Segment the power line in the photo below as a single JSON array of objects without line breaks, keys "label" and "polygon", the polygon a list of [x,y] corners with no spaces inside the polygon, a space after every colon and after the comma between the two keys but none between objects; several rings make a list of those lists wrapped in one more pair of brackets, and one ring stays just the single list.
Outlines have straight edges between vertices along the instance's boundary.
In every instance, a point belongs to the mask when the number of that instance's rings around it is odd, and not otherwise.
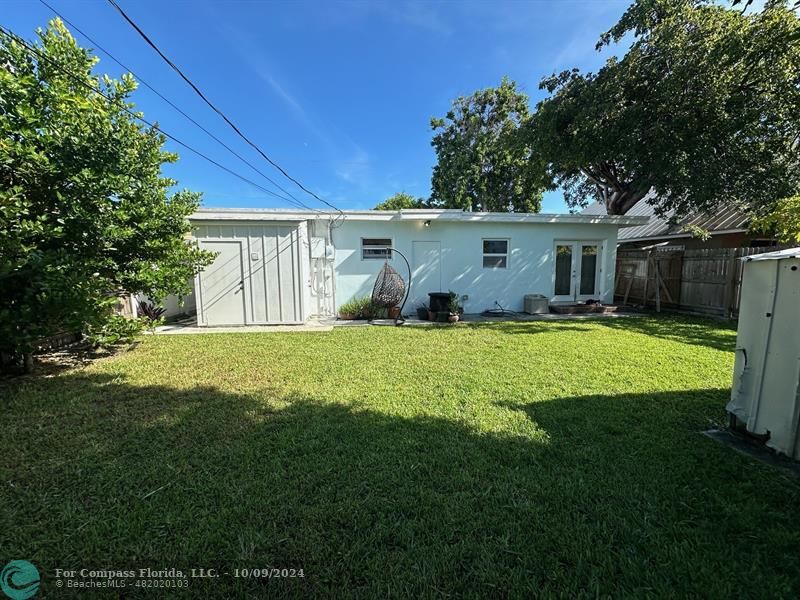
[{"label": "power line", "polygon": [[291,198],[300,207],[310,210],[314,210],[282,187],[271,178],[242,156],[171,101],[139,75],[119,60],[110,52],[104,48],[90,36],[64,16],[44,0],[38,0],[47,8],[104,53],[121,67],[132,74],[136,79],[202,131],[258,174],[275,186],[279,190]]},{"label": "power line", "polygon": [[41,52],[22,38],[1,25],[0,32],[8,38],[20,44],[40,60],[44,60],[81,85],[98,94],[111,104],[118,103],[121,109],[136,119],[159,132],[168,138],[212,164],[245,182],[261,190],[266,193],[291,203],[291,200],[272,191],[232,170],[185,143],[139,115],[106,94],[101,90],[88,83]]},{"label": "power line", "polygon": [[252,147],[266,160],[284,175],[288,179],[294,183],[301,189],[321,202],[342,214],[341,210],[312,191],[286,172],[279,164],[274,161],[252,141],[240,131],[238,127],[218,108],[207,98],[204,94],[161,50],[124,11],[115,0],[107,0],[157,54],[185,81],[206,104],[213,110],[246,142]]}]

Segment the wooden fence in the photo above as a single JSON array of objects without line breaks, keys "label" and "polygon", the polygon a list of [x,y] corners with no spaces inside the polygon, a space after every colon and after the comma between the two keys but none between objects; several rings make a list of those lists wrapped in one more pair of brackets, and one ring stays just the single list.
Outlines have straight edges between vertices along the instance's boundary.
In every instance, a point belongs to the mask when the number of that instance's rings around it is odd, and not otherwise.
[{"label": "wooden fence", "polygon": [[615,292],[615,301],[625,304],[652,307],[659,311],[663,308],[673,309],[717,316],[734,317],[738,315],[740,290],[743,268],[741,257],[778,250],[783,247],[748,248],[734,248],[673,250],[665,249],[618,251],[617,258]]}]

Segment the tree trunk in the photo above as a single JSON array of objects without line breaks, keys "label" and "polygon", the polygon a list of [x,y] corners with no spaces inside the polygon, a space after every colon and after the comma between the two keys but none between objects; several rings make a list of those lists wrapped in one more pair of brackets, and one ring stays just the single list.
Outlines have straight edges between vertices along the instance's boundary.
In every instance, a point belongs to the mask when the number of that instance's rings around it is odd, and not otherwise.
[{"label": "tree trunk", "polygon": [[627,189],[615,190],[605,197],[606,210],[608,215],[624,215],[640,200],[647,195],[648,190],[633,190],[626,188]]},{"label": "tree trunk", "polygon": [[625,177],[624,170],[611,161],[598,164],[582,167],[581,171],[586,178],[595,184],[598,198],[603,201],[608,215],[624,215],[640,200],[646,196],[651,187],[640,177]]},{"label": "tree trunk", "polygon": [[33,372],[34,368],[34,363],[33,356],[32,352],[24,352],[23,355],[23,369],[24,373],[29,374]]}]

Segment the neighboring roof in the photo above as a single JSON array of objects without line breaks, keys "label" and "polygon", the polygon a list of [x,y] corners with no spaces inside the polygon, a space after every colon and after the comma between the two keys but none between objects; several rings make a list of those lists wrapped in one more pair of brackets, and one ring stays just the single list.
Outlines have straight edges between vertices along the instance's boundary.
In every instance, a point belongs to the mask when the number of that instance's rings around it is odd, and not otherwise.
[{"label": "neighboring roof", "polygon": [[[712,235],[743,232],[747,230],[748,218],[742,211],[731,207],[722,207],[712,215],[700,214],[691,216],[675,224],[670,224],[668,220],[672,213],[668,213],[665,218],[658,217],[655,213],[654,206],[648,203],[650,196],[646,196],[630,209],[625,216],[648,217],[648,223],[637,227],[631,227],[619,232],[618,239],[620,243],[629,242],[644,241],[661,238],[687,238],[692,236],[683,229],[688,225],[699,227],[706,230]],[[586,215],[606,215],[606,207],[601,203],[595,201],[580,213]]]},{"label": "neighboring roof", "polygon": [[800,247],[796,247],[787,249],[744,257],[742,257],[742,260],[749,261],[777,260],[791,258],[800,258]]},{"label": "neighboring roof", "polygon": [[189,217],[192,221],[215,221],[220,220],[243,221],[301,221],[319,218],[335,218],[341,214],[346,220],[370,221],[435,220],[453,222],[484,222],[610,224],[622,227],[641,226],[648,222],[644,218],[631,215],[617,216],[582,214],[505,213],[487,212],[468,212],[457,209],[408,209],[392,211],[366,210],[338,211],[306,211],[279,209],[242,209],[220,208],[201,208]]}]

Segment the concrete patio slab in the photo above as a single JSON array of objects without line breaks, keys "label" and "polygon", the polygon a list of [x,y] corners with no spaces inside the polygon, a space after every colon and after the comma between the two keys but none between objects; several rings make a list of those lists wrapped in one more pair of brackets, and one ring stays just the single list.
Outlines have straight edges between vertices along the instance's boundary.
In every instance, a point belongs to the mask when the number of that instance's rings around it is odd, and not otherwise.
[{"label": "concrete patio slab", "polygon": [[204,334],[231,333],[270,333],[293,332],[329,332],[334,328],[331,321],[310,321],[304,324],[292,325],[260,325],[215,327],[201,327],[194,324],[179,323],[169,324],[156,328],[155,335],[163,335]]},{"label": "concrete patio slab", "polygon": [[[644,316],[644,313],[622,312],[608,313],[566,314],[558,314],[552,313],[531,315],[522,313],[490,316],[479,313],[463,315],[459,323],[488,323],[556,321],[618,318],[639,317]],[[332,323],[334,327],[354,327],[374,325],[394,325],[393,321],[386,319],[374,320],[376,321],[358,320],[337,320]],[[410,317],[405,320],[404,326],[449,326],[452,324],[433,322]]]},{"label": "concrete patio slab", "polygon": [[[155,331],[156,335],[209,334],[224,333],[272,333],[295,332],[327,332],[337,327],[395,326],[394,321],[389,319],[378,319],[373,321],[361,320],[310,320],[304,324],[290,325],[264,325],[203,327],[197,326],[193,319],[187,319],[182,321],[158,327]],[[528,322],[579,320],[627,318],[644,316],[643,313],[615,312],[613,313],[561,314],[552,313],[532,315],[521,313],[492,316],[481,314],[464,314],[460,323],[483,323]],[[402,326],[427,327],[452,326],[448,323],[440,323],[414,318],[407,318]]]},{"label": "concrete patio slab", "polygon": [[758,441],[726,429],[714,429],[703,432],[706,436],[742,454],[746,455],[769,465],[783,470],[795,476],[800,476],[800,463],[777,453]]}]

